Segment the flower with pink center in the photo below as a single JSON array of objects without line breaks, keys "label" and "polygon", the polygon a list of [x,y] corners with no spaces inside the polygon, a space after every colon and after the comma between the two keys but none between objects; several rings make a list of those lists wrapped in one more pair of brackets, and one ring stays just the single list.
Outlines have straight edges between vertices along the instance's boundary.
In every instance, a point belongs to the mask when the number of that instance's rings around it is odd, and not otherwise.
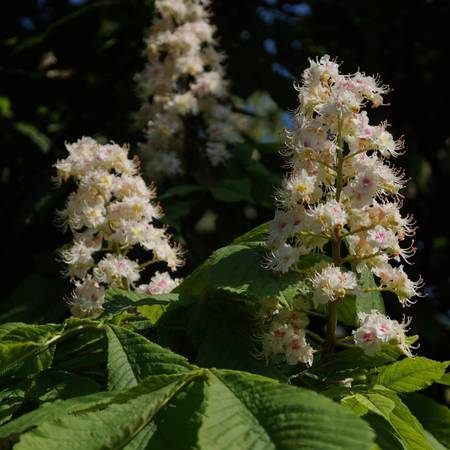
[{"label": "flower with pink center", "polygon": [[114,286],[124,286],[124,282],[127,287],[136,282],[140,277],[138,263],[129,259],[125,256],[108,253],[104,258],[100,260],[93,272],[96,279],[102,283]]},{"label": "flower with pink center", "polygon": [[360,325],[358,329],[352,332],[355,344],[361,347],[367,355],[372,356],[381,350],[383,344],[390,344],[397,345],[407,357],[411,355],[410,345],[407,344],[405,332],[410,321],[404,321],[401,323],[391,319],[378,311],[373,310],[369,313],[358,313],[358,318]]},{"label": "flower with pink center", "polygon": [[312,298],[315,305],[324,304],[342,299],[348,293],[352,293],[357,287],[357,280],[355,275],[353,272],[349,271],[344,272],[342,269],[331,264],[316,272],[310,280],[314,289]]},{"label": "flower with pink center", "polygon": [[177,278],[172,278],[169,273],[165,272],[161,273],[157,271],[151,280],[149,284],[144,284],[137,287],[136,290],[141,293],[149,295],[161,294],[170,293],[174,288],[180,284],[181,279]]}]

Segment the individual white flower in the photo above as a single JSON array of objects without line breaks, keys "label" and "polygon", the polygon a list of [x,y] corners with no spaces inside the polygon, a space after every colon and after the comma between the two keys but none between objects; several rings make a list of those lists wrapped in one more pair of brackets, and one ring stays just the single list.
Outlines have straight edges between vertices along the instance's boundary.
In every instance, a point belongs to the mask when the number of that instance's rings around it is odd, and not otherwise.
[{"label": "individual white flower", "polygon": [[281,192],[284,198],[283,200],[288,206],[292,205],[293,206],[298,203],[307,202],[309,203],[312,199],[315,193],[317,198],[318,185],[317,187],[317,175],[309,175],[305,169],[301,169],[298,173],[293,173],[285,182]]},{"label": "individual white flower", "polygon": [[94,266],[95,263],[92,255],[101,248],[101,235],[100,237],[100,245],[97,244],[94,239],[91,239],[92,243],[81,237],[79,239],[75,239],[73,244],[70,248],[62,250],[60,253],[62,261],[67,265],[67,269],[64,273],[70,277],[84,278],[90,268]]},{"label": "individual white flower", "polygon": [[270,255],[267,256],[266,267],[280,273],[284,273],[288,272],[291,266],[297,262],[299,257],[301,254],[301,249],[299,248],[285,243],[281,246],[273,250]]},{"label": "individual white flower", "polygon": [[379,151],[384,157],[389,157],[391,156],[396,157],[400,156],[403,152],[402,150],[404,145],[402,139],[395,141],[391,133],[386,130],[386,124],[383,124],[375,128],[375,133],[374,131],[373,141],[376,147]]},{"label": "individual white flower", "polygon": [[192,83],[190,87],[192,91],[200,97],[206,95],[213,95],[219,98],[223,97],[227,92],[227,86],[223,78],[222,74],[217,71],[211,71],[209,72],[205,72],[199,75],[194,83]]},{"label": "individual white flower", "polygon": [[419,291],[423,286],[423,281],[421,277],[415,282],[409,279],[402,266],[400,266],[395,268],[387,264],[379,268],[374,268],[373,271],[380,279],[383,287],[393,292],[397,295],[402,306],[408,306],[416,301],[410,300],[416,297],[420,297],[424,295]]},{"label": "individual white flower", "polygon": [[288,342],[285,355],[287,364],[291,365],[295,365],[300,362],[305,364],[310,367],[313,362],[313,355],[314,351],[312,347],[306,342],[304,330],[298,330],[297,333],[292,336]]},{"label": "individual white flower", "polygon": [[171,245],[168,241],[166,237],[157,241],[154,241],[152,249],[155,255],[158,260],[166,262],[169,267],[174,271],[184,263],[182,256],[182,251],[180,247],[176,245]]},{"label": "individual white flower", "polygon": [[176,287],[181,283],[181,279],[177,278],[172,278],[168,272],[161,273],[156,271],[149,284],[145,284],[139,285],[136,289],[138,292],[149,295],[153,295],[160,294],[169,293]]},{"label": "individual white flower", "polygon": [[134,221],[139,221],[144,220],[150,223],[153,219],[157,219],[161,217],[161,211],[158,205],[151,203],[147,198],[136,195],[131,195],[121,199],[120,201],[111,202],[108,208],[108,219],[112,224],[123,219]]},{"label": "individual white flower", "polygon": [[398,346],[406,356],[412,356],[410,345],[407,344],[405,332],[411,321],[409,320],[400,323],[373,309],[370,313],[358,313],[358,318],[360,326],[357,330],[353,331],[353,336],[355,344],[361,347],[367,355],[372,356],[381,350],[382,344],[390,343]]},{"label": "individual white flower", "polygon": [[133,284],[140,278],[139,269],[139,264],[121,255],[116,255],[109,253],[97,263],[97,267],[93,270],[94,276],[100,283],[115,286],[124,286],[124,282],[126,287]]},{"label": "individual white flower", "polygon": [[310,215],[316,222],[320,223],[322,231],[327,234],[331,235],[335,227],[343,227],[347,222],[347,213],[341,203],[333,199],[325,203],[319,204],[313,208],[309,212]]},{"label": "individual white flower", "polygon": [[144,180],[139,176],[131,176],[125,174],[120,177],[116,177],[114,180],[114,183],[112,187],[112,191],[115,197],[119,199],[123,199],[125,197],[129,197],[136,196],[150,200],[155,199],[155,190],[148,188]]},{"label": "individual white flower", "polygon": [[178,94],[174,95],[172,99],[167,103],[167,107],[168,111],[174,112],[183,116],[187,114],[192,114],[196,115],[198,112],[198,101],[192,92],[187,92],[183,94]]},{"label": "individual white flower", "polygon": [[164,18],[169,18],[173,17],[179,20],[183,20],[185,16],[188,12],[188,9],[185,0],[155,0],[155,7],[160,13]]},{"label": "individual white flower", "polygon": [[82,281],[75,281],[75,289],[69,302],[71,306],[71,311],[74,316],[82,318],[85,317],[90,317],[95,318],[99,316],[103,309],[105,290],[90,274]]},{"label": "individual white flower", "polygon": [[341,299],[349,292],[354,291],[357,287],[357,280],[355,274],[349,271],[344,271],[339,267],[332,265],[328,265],[319,271],[318,270],[310,280],[314,288],[313,297],[313,301],[316,306]]},{"label": "individual white flower", "polygon": [[373,249],[374,251],[381,250],[389,249],[393,249],[397,248],[398,244],[398,239],[395,232],[384,227],[380,225],[376,225],[374,228],[367,231],[367,239],[369,244]]},{"label": "individual white flower", "polygon": [[216,142],[215,141],[211,141],[207,143],[206,152],[210,160],[212,166],[218,166],[231,157],[231,153],[228,151],[225,143],[220,141]]}]

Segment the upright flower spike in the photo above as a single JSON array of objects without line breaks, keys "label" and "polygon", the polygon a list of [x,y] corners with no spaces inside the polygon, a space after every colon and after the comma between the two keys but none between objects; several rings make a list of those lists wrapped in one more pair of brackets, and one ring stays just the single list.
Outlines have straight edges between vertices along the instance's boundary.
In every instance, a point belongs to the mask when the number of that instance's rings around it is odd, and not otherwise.
[{"label": "upright flower spike", "polygon": [[145,130],[145,140],[141,143],[140,151],[146,170],[153,176],[161,177],[177,175],[184,172],[185,153],[201,148],[213,167],[223,163],[230,157],[230,144],[242,141],[235,115],[232,111],[229,97],[228,86],[223,65],[224,55],[219,51],[214,35],[216,30],[209,20],[209,0],[155,0],[155,17],[147,39],[146,57],[147,61],[143,71],[136,76],[138,94],[142,103],[138,116],[138,122]]},{"label": "upright flower spike", "polygon": [[[411,281],[403,269],[402,261],[408,262],[415,252],[413,243],[405,246],[404,241],[415,234],[415,224],[412,216],[401,216],[401,190],[404,185],[403,172],[393,167],[389,160],[403,153],[403,141],[394,139],[387,129],[387,123],[372,125],[364,108],[370,105],[374,108],[383,105],[383,97],[388,91],[388,87],[380,84],[379,80],[359,72],[349,75],[340,73],[338,64],[326,55],[317,60],[310,60],[310,66],[304,71],[301,83],[294,86],[298,92],[299,105],[295,113],[295,127],[288,133],[285,153],[290,171],[277,195],[277,209],[267,241],[270,250],[265,265],[280,274],[296,268],[299,257],[312,252],[330,250],[331,263],[322,263],[319,269],[312,269],[310,281],[314,290],[312,300],[315,307],[325,304],[329,311],[325,351],[334,348],[338,303],[345,295],[364,289],[357,284],[361,270],[370,270],[379,282],[373,290],[395,293],[403,307],[415,302],[414,297],[421,296],[422,280]],[[369,318],[360,316],[361,324],[376,322],[396,328],[400,346],[407,355],[411,354],[404,342],[404,327],[374,311]],[[360,329],[354,333],[356,345],[364,345]],[[371,344],[371,350],[379,347]]]},{"label": "upright flower spike", "polygon": [[[160,207],[155,203],[156,193],[154,188],[148,188],[139,174],[138,160],[128,158],[128,148],[113,144],[100,145],[91,137],[84,137],[72,144],[66,144],[69,155],[55,164],[57,171],[57,181],[61,182],[73,178],[78,188],[69,195],[65,209],[59,212],[59,217],[65,228],[69,227],[74,236],[72,245],[60,252],[61,258],[67,265],[66,275],[70,277],[75,286],[70,302],[72,314],[79,317],[97,317],[102,311],[106,287],[114,286],[129,289],[135,287],[139,291],[151,294],[170,292],[180,281],[178,278],[172,279],[168,272],[156,272],[148,285],[136,286],[143,270],[149,265],[155,263],[166,263],[172,271],[183,263],[180,247],[171,243],[170,238],[165,229],[156,227],[153,221],[162,217]],[[151,258],[142,264],[129,258],[129,254],[136,244],[151,252]]]}]

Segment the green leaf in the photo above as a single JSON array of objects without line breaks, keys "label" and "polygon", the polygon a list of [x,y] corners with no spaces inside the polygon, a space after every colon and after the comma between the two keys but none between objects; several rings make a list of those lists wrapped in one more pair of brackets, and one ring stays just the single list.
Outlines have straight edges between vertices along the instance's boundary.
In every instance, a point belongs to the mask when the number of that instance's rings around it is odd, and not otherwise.
[{"label": "green leaf", "polygon": [[26,136],[40,149],[42,153],[48,153],[52,143],[50,139],[46,135],[41,132],[33,125],[28,123],[20,122],[16,122],[15,127],[19,132]]},{"label": "green leaf", "polygon": [[450,386],[450,373],[446,373],[448,374],[444,374],[441,379],[437,380],[438,383],[441,384],[448,386]]},{"label": "green leaf", "polygon": [[[0,302],[0,323],[15,322],[29,322],[38,323],[55,322],[63,318],[65,306],[61,299],[67,291],[67,286],[65,280],[52,280],[36,273],[25,278],[19,285],[17,285],[14,289],[9,297]],[[33,199],[33,209],[38,207],[39,199]],[[36,192],[35,185],[27,192]],[[28,219],[22,218],[19,223],[23,223]],[[21,196],[22,206],[25,200]],[[30,209],[25,208],[28,214]],[[57,304],[54,303],[57,298]]]},{"label": "green leaf", "polygon": [[0,427],[0,438],[4,439],[17,434],[25,432],[43,423],[49,422],[67,414],[75,413],[81,410],[84,410],[96,406],[97,408],[104,403],[107,403],[110,399],[114,397],[114,394],[109,392],[103,392],[95,394],[72,398],[67,400],[60,400],[44,405],[33,411],[25,414]]},{"label": "green leaf", "polygon": [[[359,292],[355,295],[346,296],[339,304],[338,313],[338,319],[346,325],[351,326],[358,326],[358,313],[363,312],[369,313],[372,310],[376,310],[382,313],[385,312],[383,300],[380,292],[374,291],[369,292]],[[373,275],[368,268],[364,268],[359,277],[359,286],[362,288],[371,288],[376,286]]]},{"label": "green leaf", "polygon": [[264,244],[257,242],[249,242],[244,244],[233,244],[215,251],[212,255],[177,287],[174,292],[193,297],[204,297],[208,294],[218,291],[240,296],[254,300],[262,301],[266,300],[277,301],[287,304],[292,301],[296,296],[309,294],[309,288],[306,283],[304,274],[290,272],[280,277],[275,275],[270,271],[262,267],[267,250]]},{"label": "green leaf", "polygon": [[394,430],[395,434],[401,441],[406,449],[411,450],[433,450],[426,437],[422,426],[407,407],[396,394],[386,389],[381,388],[373,391],[365,392],[343,399],[344,403],[348,407],[352,408],[357,414],[364,415],[368,413],[373,413],[383,418],[387,423],[386,434],[380,435],[380,440],[391,439],[389,425]]},{"label": "green leaf", "polygon": [[386,367],[380,369],[378,374],[375,379],[375,383],[381,385],[398,392],[414,392],[425,388],[442,378],[449,363],[450,362],[439,362],[422,357],[413,357],[404,359]]},{"label": "green leaf", "polygon": [[269,226],[270,222],[266,222],[256,227],[244,234],[235,239],[232,243],[233,245],[242,244],[250,242],[259,242],[263,243],[264,242],[269,231]]},{"label": "green leaf", "polygon": [[178,300],[178,295],[174,294],[160,294],[151,296],[132,291],[127,291],[117,288],[110,288],[106,293],[104,307],[104,312],[100,318],[105,319],[110,318],[114,315],[128,308],[152,307],[156,307],[151,310],[154,314],[155,321],[157,321],[157,316],[156,312],[159,311],[161,315],[165,310],[164,306],[168,305]]},{"label": "green leaf", "polygon": [[66,415],[53,421],[40,424],[36,429],[22,435],[19,442],[15,447],[18,450],[42,448],[47,450],[56,449],[86,450],[103,448],[113,449],[122,448],[131,442],[148,426],[155,428],[152,422],[155,416],[185,384],[191,380],[188,376],[172,377],[157,377],[159,383],[152,382],[142,385],[139,389],[118,396],[106,405],[97,406],[80,414],[72,415]]},{"label": "green leaf", "polygon": [[344,350],[331,355],[326,355],[316,364],[310,369],[310,373],[315,374],[328,380],[339,380],[353,376],[354,373],[359,373],[371,368],[384,365],[395,362],[403,353],[397,345],[383,344],[379,352],[372,356],[366,355],[361,348],[357,347]]},{"label": "green leaf", "polygon": [[[356,296],[356,312],[364,312],[369,313],[373,310],[376,310],[382,313],[385,313],[384,302],[381,293],[378,291],[371,291],[369,292],[359,292]],[[377,286],[372,273],[367,267],[362,270],[358,282],[360,287],[365,288],[372,288]]]},{"label": "green leaf", "polygon": [[390,415],[390,421],[393,427],[407,448],[413,450],[432,450],[432,448],[424,434],[424,430],[420,423],[407,407],[396,394],[389,392],[383,392],[383,395],[394,401],[395,405],[395,408]]},{"label": "green leaf", "polygon": [[[344,419],[343,410],[335,403],[311,391],[272,382],[265,378],[253,375],[230,371],[212,370],[216,380],[211,380],[211,389],[215,394],[215,402],[209,402],[205,417],[222,415],[229,433],[222,434],[223,425],[218,424],[215,420],[210,420],[206,423],[207,429],[199,436],[204,448],[216,448],[217,443],[222,443],[218,448],[262,448],[284,449],[305,448],[311,449],[358,448],[371,448],[372,435],[365,423],[357,421],[355,416],[349,415]],[[347,433],[339,433],[340,427],[345,427]],[[232,439],[236,432],[238,443],[234,443]]]},{"label": "green leaf", "polygon": [[49,367],[52,361],[54,349],[49,347],[50,339],[60,331],[62,327],[58,325],[49,324],[45,325],[38,325],[16,324],[16,327],[5,326],[1,327],[0,336],[0,379],[14,372],[16,376],[23,377],[31,373],[37,373]]},{"label": "green leaf", "polygon": [[433,435],[426,430],[425,429],[424,433],[427,440],[433,449],[434,450],[448,450],[448,447],[444,447]]},{"label": "green leaf", "polygon": [[194,313],[188,325],[187,332],[197,350],[196,354],[195,363],[200,366],[248,371],[287,382],[287,377],[271,364],[267,364],[263,357],[256,358],[259,343],[255,336],[260,333],[260,329],[255,322],[254,315],[249,313],[240,302],[227,299],[211,298],[196,302]]},{"label": "green leaf", "polygon": [[250,183],[246,179],[241,180],[235,179],[223,179],[211,187],[210,190],[213,196],[218,200],[225,202],[234,202],[245,201],[253,203],[253,199],[251,196],[251,190]]},{"label": "green leaf", "polygon": [[11,101],[8,97],[2,96],[0,96],[0,116],[4,117],[5,118],[11,118],[15,115],[14,114],[11,107]]},{"label": "green leaf", "polygon": [[376,434],[375,442],[378,444],[380,450],[408,450],[404,445],[401,440],[396,433],[394,429],[383,417],[371,412],[364,416],[364,420],[369,424]]},{"label": "green leaf", "polygon": [[348,326],[355,326],[357,322],[357,317],[356,300],[355,296],[351,295],[347,295],[339,302],[338,307],[338,320],[344,324]]},{"label": "green leaf", "polygon": [[410,394],[404,397],[404,401],[411,411],[419,420],[425,429],[429,432],[442,444],[446,447],[450,448],[450,410],[447,406],[440,404],[433,400],[421,394]]},{"label": "green leaf", "polygon": [[17,409],[21,406],[24,400],[26,391],[26,385],[22,380],[22,382],[13,384],[2,390],[0,390],[0,425],[9,420]]},{"label": "green leaf", "polygon": [[356,412],[357,414],[362,416],[368,413],[369,411],[389,419],[389,416],[395,408],[395,403],[387,397],[377,393],[372,393],[360,394],[359,393],[346,397],[341,400],[341,403],[345,405]]},{"label": "green leaf", "polygon": [[95,393],[101,390],[101,385],[88,377],[64,371],[50,369],[40,373],[34,378],[30,388],[26,394],[26,399],[36,399],[41,403],[54,401],[60,399],[66,399]]},{"label": "green leaf", "polygon": [[202,191],[206,189],[202,186],[191,184],[181,184],[183,185],[178,185],[170,188],[165,191],[161,196],[160,194],[160,199],[163,200],[173,197],[183,197],[187,196],[192,193]]},{"label": "green leaf", "polygon": [[136,385],[145,377],[149,375],[164,374],[170,374],[189,371],[192,367],[185,358],[159,346],[151,342],[142,336],[127,329],[112,325],[106,327],[106,333],[108,340],[108,387],[110,390],[127,388]]},{"label": "green leaf", "polygon": [[[168,376],[151,376],[143,380],[138,386],[118,393],[108,401],[100,399],[99,404],[82,409],[75,408],[76,414],[69,411],[47,421],[40,421],[36,428],[21,435],[15,450],[29,450],[39,448],[50,450],[90,450],[102,448],[153,449],[179,449],[188,448],[227,450],[256,448],[261,449],[291,449],[306,448],[312,450],[368,450],[373,448],[373,434],[368,425],[355,415],[332,401],[313,392],[278,383],[264,377],[233,371],[200,369]],[[24,422],[28,414],[20,418]]]}]

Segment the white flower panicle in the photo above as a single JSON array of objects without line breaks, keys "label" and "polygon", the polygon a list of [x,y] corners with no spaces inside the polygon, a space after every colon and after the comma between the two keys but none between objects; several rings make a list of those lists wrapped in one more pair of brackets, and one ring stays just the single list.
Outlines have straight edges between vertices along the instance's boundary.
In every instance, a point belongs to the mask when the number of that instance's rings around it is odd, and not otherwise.
[{"label": "white flower panicle", "polygon": [[404,354],[408,356],[412,356],[411,349],[411,345],[407,343],[405,334],[412,319],[405,320],[401,323],[386,316],[375,310],[372,310],[371,313],[359,313],[358,316],[360,326],[357,330],[353,331],[353,336],[355,344],[360,346],[367,355],[371,356],[375,354],[380,350],[383,343],[393,344],[397,345]]},{"label": "white flower panicle", "polygon": [[138,121],[145,130],[145,141],[141,145],[141,153],[145,165],[152,175],[165,176],[177,175],[183,172],[183,152],[192,151],[191,147],[202,147],[211,164],[215,166],[224,163],[231,155],[229,151],[230,144],[242,141],[235,114],[232,111],[229,96],[228,85],[223,64],[224,56],[218,49],[214,36],[216,29],[209,21],[209,0],[157,0],[155,4],[156,16],[150,30],[146,43],[146,54],[147,61],[143,71],[136,76],[138,94],[143,104],[138,114]]},{"label": "white flower panicle", "polygon": [[358,272],[367,265],[381,281],[382,289],[395,292],[404,306],[410,304],[411,298],[418,295],[421,282],[411,282],[403,271],[402,266],[394,268],[390,261],[407,261],[415,252],[413,245],[403,247],[403,241],[415,233],[414,221],[411,216],[403,217],[400,212],[401,203],[399,191],[404,185],[403,174],[391,166],[388,159],[399,155],[403,145],[403,140],[396,141],[387,130],[387,124],[370,125],[367,112],[362,109],[370,104],[375,108],[383,104],[383,95],[389,90],[376,79],[359,72],[352,75],[340,74],[338,64],[325,56],[316,61],[310,60],[310,67],[305,70],[301,84],[296,85],[300,103],[295,116],[295,129],[287,134],[287,148],[285,152],[291,170],[278,194],[278,209],[267,241],[271,249],[268,266],[283,273],[295,266],[296,261],[294,257],[285,260],[286,244],[291,248],[290,253],[300,255],[322,248],[326,242],[346,241],[349,254],[345,261],[356,263]]},{"label": "white flower panicle", "polygon": [[[303,74],[301,83],[294,86],[298,93],[299,105],[295,113],[294,129],[287,133],[285,155],[290,171],[277,194],[277,208],[267,239],[269,250],[265,266],[280,274],[299,269],[297,265],[300,255],[331,250],[332,263],[321,263],[320,269],[312,268],[309,280],[313,288],[312,300],[315,308],[321,305],[331,305],[348,295],[367,290],[394,292],[403,306],[408,306],[419,296],[423,281],[410,281],[401,262],[409,263],[415,252],[414,243],[404,244],[416,231],[413,216],[403,216],[400,211],[402,204],[400,192],[405,183],[403,172],[393,167],[390,160],[403,153],[403,139],[395,140],[389,132],[387,122],[372,126],[365,108],[383,106],[383,97],[388,91],[388,87],[381,84],[378,79],[359,72],[349,75],[340,73],[338,64],[326,55],[317,60],[310,60],[310,64]],[[377,282],[375,287],[366,288],[358,285],[361,271],[371,271]]]},{"label": "white flower panicle", "polygon": [[[166,263],[173,271],[183,263],[181,248],[170,242],[170,237],[165,229],[156,227],[153,221],[162,217],[161,208],[155,203],[156,193],[154,187],[148,188],[139,174],[139,165],[137,159],[128,159],[128,147],[122,147],[114,143],[101,145],[89,137],[84,137],[72,144],[66,144],[69,155],[55,164],[57,171],[56,181],[63,182],[72,177],[78,188],[69,195],[65,209],[57,213],[64,227],[69,227],[74,236],[72,244],[60,252],[61,258],[67,265],[66,273],[76,285],[70,302],[72,314],[81,317],[89,316],[96,317],[101,313],[106,288],[112,286],[128,289],[136,286],[142,271],[152,263]],[[177,278],[172,279],[168,273],[161,274],[157,271],[149,286],[153,286],[147,293],[160,293],[169,292],[181,281]],[[151,259],[141,265],[127,256],[136,244],[151,252]]]}]

